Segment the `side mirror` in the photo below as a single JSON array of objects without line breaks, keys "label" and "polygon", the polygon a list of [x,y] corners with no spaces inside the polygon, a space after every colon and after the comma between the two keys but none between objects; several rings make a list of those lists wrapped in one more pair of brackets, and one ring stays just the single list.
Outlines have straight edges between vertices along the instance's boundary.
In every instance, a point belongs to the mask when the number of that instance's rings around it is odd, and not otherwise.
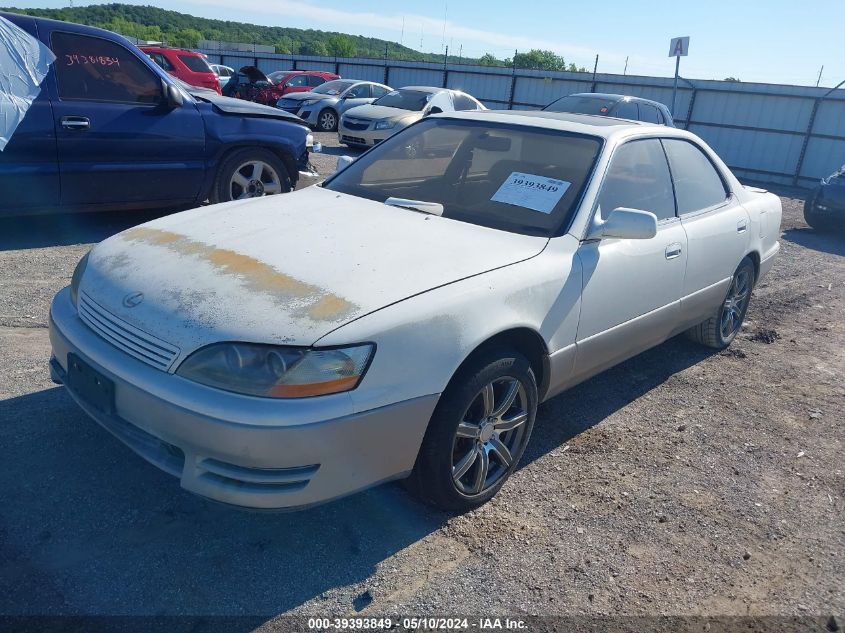
[{"label": "side mirror", "polygon": [[162,79],[162,85],[164,96],[164,102],[169,109],[175,109],[183,106],[183,96],[180,90],[174,85]]},{"label": "side mirror", "polygon": [[657,235],[657,216],[653,213],[646,211],[621,207],[613,210],[603,222],[597,215],[594,220],[594,224],[588,234],[587,239],[615,238],[622,239],[650,239]]},{"label": "side mirror", "polygon": [[442,113],[443,111],[442,109],[436,106],[434,106],[427,111],[424,116],[428,116],[429,115]]},{"label": "side mirror", "polygon": [[353,156],[343,155],[338,158],[336,164],[336,173],[340,172],[350,165],[356,160]]}]

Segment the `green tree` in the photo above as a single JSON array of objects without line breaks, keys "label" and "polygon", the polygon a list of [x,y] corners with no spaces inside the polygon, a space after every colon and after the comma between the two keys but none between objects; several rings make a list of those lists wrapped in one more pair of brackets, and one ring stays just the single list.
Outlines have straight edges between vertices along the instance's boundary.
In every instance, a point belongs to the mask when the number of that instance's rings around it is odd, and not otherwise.
[{"label": "green tree", "polygon": [[350,36],[341,34],[335,34],[330,36],[326,42],[326,47],[329,54],[339,57],[354,57],[356,53],[356,45],[354,40]]},{"label": "green tree", "polygon": [[732,76],[724,79],[724,81],[731,82],[741,82],[741,80]]},{"label": "green tree", "polygon": [[322,56],[329,56],[329,51],[325,44],[321,41],[317,40],[318,41],[312,41],[307,44],[302,48],[302,52],[307,55]]},{"label": "green tree", "polygon": [[480,65],[491,66],[498,66],[503,65],[503,62],[490,53],[485,53],[482,57],[477,60]]},{"label": "green tree", "polygon": [[548,50],[533,49],[526,53],[517,53],[514,58],[513,62],[515,66],[522,68],[527,68],[547,70],[566,70],[567,66],[564,58]]}]

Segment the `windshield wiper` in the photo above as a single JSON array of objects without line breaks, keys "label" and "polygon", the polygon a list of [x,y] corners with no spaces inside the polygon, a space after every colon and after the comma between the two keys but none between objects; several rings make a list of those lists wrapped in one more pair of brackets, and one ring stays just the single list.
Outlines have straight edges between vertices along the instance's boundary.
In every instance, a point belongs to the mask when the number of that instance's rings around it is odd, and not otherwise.
[{"label": "windshield wiper", "polygon": [[387,205],[403,208],[428,214],[442,216],[445,207],[439,203],[416,200],[390,197],[383,202]]}]

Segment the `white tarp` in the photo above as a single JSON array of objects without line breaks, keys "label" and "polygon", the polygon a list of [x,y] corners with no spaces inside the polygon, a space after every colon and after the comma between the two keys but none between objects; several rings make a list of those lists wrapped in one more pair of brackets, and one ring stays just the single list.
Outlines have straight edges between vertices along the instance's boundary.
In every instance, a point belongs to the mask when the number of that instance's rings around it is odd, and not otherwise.
[{"label": "white tarp", "polygon": [[40,92],[40,85],[48,72],[50,64],[55,61],[55,56],[50,49],[32,36],[5,18],[0,17],[0,152],[4,149],[34,100]]}]

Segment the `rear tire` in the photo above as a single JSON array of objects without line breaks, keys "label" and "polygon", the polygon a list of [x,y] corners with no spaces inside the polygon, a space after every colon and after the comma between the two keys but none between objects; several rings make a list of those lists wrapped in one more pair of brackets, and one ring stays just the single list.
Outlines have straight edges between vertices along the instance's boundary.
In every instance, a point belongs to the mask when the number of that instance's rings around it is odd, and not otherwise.
[{"label": "rear tire", "polygon": [[466,511],[479,506],[493,497],[501,488],[515,469],[529,441],[537,410],[538,396],[535,376],[528,360],[520,354],[504,347],[481,353],[458,373],[444,392],[431,418],[413,471],[405,486],[428,504],[449,511]]},{"label": "rear tire", "polygon": [[729,346],[741,329],[750,301],[751,294],[755,281],[755,267],[750,257],[745,257],[740,263],[732,278],[726,297],[711,317],[686,331],[686,335],[692,340],[698,343],[714,349],[723,349]]},{"label": "rear tire", "polygon": [[830,223],[818,217],[814,210],[815,206],[816,192],[814,192],[805,202],[803,210],[804,221],[813,229],[817,231],[822,232],[829,230],[832,228]]},{"label": "rear tire", "polygon": [[236,151],[223,160],[218,170],[209,198],[210,203],[216,203],[288,192],[292,189],[290,176],[282,160],[269,150],[261,148],[246,148]]}]

